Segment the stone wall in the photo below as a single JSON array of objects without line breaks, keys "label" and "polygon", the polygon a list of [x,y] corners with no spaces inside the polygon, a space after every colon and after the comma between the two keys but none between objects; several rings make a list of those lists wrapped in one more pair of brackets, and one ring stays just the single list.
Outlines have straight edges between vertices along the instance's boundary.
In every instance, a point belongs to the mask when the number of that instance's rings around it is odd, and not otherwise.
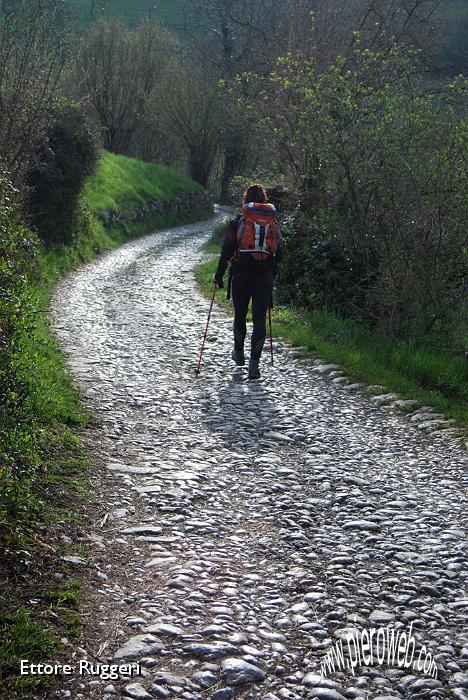
[{"label": "stone wall", "polygon": [[127,223],[140,221],[145,219],[150,213],[154,213],[158,216],[164,217],[170,215],[187,214],[195,210],[206,210],[213,206],[213,201],[211,196],[207,192],[191,191],[184,191],[165,199],[158,198],[151,200],[144,204],[128,212],[123,212],[116,209],[112,209],[105,211],[101,214],[102,221],[107,228],[117,223]]}]

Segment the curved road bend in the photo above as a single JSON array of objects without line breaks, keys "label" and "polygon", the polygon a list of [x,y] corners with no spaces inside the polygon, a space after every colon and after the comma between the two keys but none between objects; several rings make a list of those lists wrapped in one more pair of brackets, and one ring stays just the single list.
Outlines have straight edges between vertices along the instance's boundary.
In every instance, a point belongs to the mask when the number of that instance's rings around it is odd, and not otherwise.
[{"label": "curved road bend", "polygon": [[[466,591],[466,475],[464,454],[447,436],[423,433],[408,417],[376,406],[370,399],[322,377],[284,345],[278,344],[277,363],[271,369],[265,356],[262,380],[248,383],[244,370],[232,367],[230,321],[221,309],[215,309],[201,378],[193,376],[208,304],[196,288],[193,271],[203,256],[199,249],[215,223],[216,219],[142,237],[80,269],[59,283],[53,302],[55,328],[87,403],[103,424],[87,438],[96,464],[93,480],[103,518],[88,535],[90,579],[83,642],[90,661],[141,661],[142,675],[133,679],[105,680],[88,676],[64,678],[60,697],[183,698],[197,700],[327,698],[468,698],[468,603]],[[326,678],[319,676],[323,654],[350,630],[385,627],[409,631],[411,622],[418,653],[423,643],[439,668],[437,680],[417,670],[354,660],[355,669],[329,671]]]}]

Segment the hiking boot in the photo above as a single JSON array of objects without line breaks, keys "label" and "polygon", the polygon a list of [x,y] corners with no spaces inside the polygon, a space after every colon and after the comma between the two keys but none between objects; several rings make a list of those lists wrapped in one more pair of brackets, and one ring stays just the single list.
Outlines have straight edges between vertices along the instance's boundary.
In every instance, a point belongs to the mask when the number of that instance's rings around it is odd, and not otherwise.
[{"label": "hiking boot", "polygon": [[244,366],[245,364],[245,357],[244,352],[242,349],[238,349],[234,348],[232,352],[232,358],[237,366]]},{"label": "hiking boot", "polygon": [[256,379],[260,378],[259,364],[259,360],[251,358],[249,362],[249,368],[248,375],[249,379]]}]

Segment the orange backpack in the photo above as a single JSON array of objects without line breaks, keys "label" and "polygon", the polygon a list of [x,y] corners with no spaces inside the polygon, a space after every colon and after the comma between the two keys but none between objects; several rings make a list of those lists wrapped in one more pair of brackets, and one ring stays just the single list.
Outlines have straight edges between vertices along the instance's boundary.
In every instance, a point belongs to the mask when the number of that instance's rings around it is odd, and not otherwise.
[{"label": "orange backpack", "polygon": [[239,250],[239,254],[246,253],[250,253],[254,259],[264,261],[275,255],[278,249],[280,238],[279,228],[276,219],[276,209],[272,204],[251,202],[244,205],[242,211],[237,230],[237,239]]}]

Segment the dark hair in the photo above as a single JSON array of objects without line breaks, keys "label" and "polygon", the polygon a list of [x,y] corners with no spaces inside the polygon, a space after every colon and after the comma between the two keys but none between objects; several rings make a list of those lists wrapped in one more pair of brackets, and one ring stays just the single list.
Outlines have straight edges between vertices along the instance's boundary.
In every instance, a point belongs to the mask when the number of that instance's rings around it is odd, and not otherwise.
[{"label": "dark hair", "polygon": [[264,188],[260,184],[255,184],[248,187],[244,194],[244,204],[251,202],[264,203],[268,202],[268,198]]}]

